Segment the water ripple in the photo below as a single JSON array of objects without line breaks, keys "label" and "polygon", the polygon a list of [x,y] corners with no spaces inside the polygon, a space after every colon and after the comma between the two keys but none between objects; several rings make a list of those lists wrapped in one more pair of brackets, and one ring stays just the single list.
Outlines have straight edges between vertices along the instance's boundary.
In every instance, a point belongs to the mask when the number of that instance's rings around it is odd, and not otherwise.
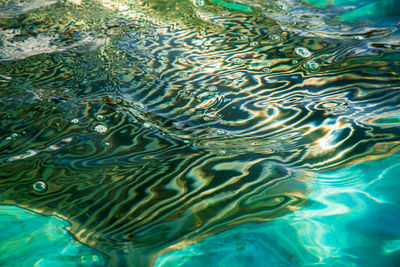
[{"label": "water ripple", "polygon": [[[400,59],[395,40],[396,30],[365,26],[356,31],[352,24],[339,21],[329,14],[323,15],[318,8],[292,1],[280,6],[274,1],[243,1],[233,8],[218,1],[193,2],[189,1],[121,1],[117,4],[110,1],[70,1],[37,8],[0,16],[1,31],[0,62],[0,171],[1,203],[14,204],[46,214],[56,214],[72,223],[69,230],[77,239],[111,254],[120,250],[137,255],[155,254],[180,242],[193,242],[241,223],[252,221],[268,221],[299,208],[305,204],[316,172],[334,169],[359,162],[386,157],[400,150],[399,120]],[[319,185],[341,187],[358,184],[359,180],[318,176]],[[46,184],[46,191],[33,190],[37,180]],[[298,18],[296,11],[314,12],[315,16]],[[297,24],[290,21],[293,17],[299,20]]]}]

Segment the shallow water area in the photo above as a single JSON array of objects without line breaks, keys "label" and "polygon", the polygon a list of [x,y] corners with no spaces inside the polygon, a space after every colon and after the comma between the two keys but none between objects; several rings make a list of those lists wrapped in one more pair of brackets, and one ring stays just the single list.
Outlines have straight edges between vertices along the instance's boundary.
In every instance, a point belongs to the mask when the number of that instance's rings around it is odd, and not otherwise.
[{"label": "shallow water area", "polygon": [[[399,4],[394,0],[373,1],[231,0],[144,0],[140,1],[84,0],[8,0],[0,4],[0,226],[15,232],[19,224],[32,239],[5,237],[0,245],[0,249],[14,256],[0,258],[0,263],[45,266],[50,263],[91,266],[243,266],[388,266],[399,266],[398,199],[397,195],[400,140],[400,16],[391,11]],[[33,250],[44,247],[52,247],[35,255]]]}]

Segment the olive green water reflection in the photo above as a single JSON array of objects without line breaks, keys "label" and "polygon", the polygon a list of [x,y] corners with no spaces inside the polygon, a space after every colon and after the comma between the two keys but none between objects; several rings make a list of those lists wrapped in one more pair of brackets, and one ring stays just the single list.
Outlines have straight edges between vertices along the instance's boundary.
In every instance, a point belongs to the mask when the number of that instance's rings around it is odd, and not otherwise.
[{"label": "olive green water reflection", "polygon": [[107,254],[113,264],[151,265],[159,254],[197,241],[242,223],[272,220],[304,206],[312,190],[309,184],[319,171],[333,170],[364,161],[387,157],[400,150],[399,107],[400,71],[399,30],[392,24],[370,26],[367,21],[356,25],[342,23],[333,10],[327,12],[299,1],[79,1],[38,1],[25,1],[22,6],[11,0],[0,7],[0,102],[0,163],[0,203],[17,205],[46,215],[55,214],[71,223],[69,230],[78,240]]}]

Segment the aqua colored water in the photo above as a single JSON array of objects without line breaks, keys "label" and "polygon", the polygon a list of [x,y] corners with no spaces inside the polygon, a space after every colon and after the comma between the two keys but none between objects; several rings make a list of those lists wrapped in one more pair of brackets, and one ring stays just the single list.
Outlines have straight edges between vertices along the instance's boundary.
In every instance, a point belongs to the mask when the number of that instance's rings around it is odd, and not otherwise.
[{"label": "aqua colored water", "polygon": [[400,196],[400,57],[400,1],[307,0],[175,0],[0,0],[0,266],[330,266],[400,266]]}]

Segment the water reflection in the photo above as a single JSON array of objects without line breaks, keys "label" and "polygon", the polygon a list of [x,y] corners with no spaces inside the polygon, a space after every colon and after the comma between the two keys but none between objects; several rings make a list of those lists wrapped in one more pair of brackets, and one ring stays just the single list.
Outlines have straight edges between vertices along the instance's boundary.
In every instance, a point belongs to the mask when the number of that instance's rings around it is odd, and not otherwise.
[{"label": "water reflection", "polygon": [[318,174],[310,183],[313,192],[306,197],[310,201],[305,207],[275,220],[265,223],[244,225],[214,236],[182,249],[167,253],[158,259],[156,266],[244,266],[250,264],[254,266],[316,266],[397,266],[399,262],[399,234],[398,228],[399,212],[399,198],[396,190],[398,182],[393,179],[399,170],[399,154],[383,160],[362,163],[336,171],[326,172]]},{"label": "water reflection", "polygon": [[[323,189],[333,184],[332,192],[358,184],[360,177],[349,175],[346,180],[330,180],[319,172],[341,169],[366,160],[376,160],[393,155],[399,150],[398,112],[400,82],[399,73],[398,30],[391,20],[386,24],[367,22],[353,24],[339,20],[340,10],[332,8],[324,10],[300,1],[104,1],[70,1],[53,2],[27,1],[22,8],[12,0],[0,7],[5,11],[0,17],[0,102],[1,133],[0,148],[1,204],[13,204],[48,215],[55,214],[71,222],[69,230],[78,240],[108,253],[114,263],[134,262],[139,265],[151,265],[159,254],[181,246],[189,245],[243,223],[286,220],[307,217],[308,208],[300,209],[310,201],[326,202]],[[329,209],[334,211],[347,196],[340,196]],[[322,250],[315,253],[321,257],[326,254],[324,241],[318,240]],[[356,203],[370,204],[368,197]],[[389,242],[386,249],[393,249],[394,243]]]}]

